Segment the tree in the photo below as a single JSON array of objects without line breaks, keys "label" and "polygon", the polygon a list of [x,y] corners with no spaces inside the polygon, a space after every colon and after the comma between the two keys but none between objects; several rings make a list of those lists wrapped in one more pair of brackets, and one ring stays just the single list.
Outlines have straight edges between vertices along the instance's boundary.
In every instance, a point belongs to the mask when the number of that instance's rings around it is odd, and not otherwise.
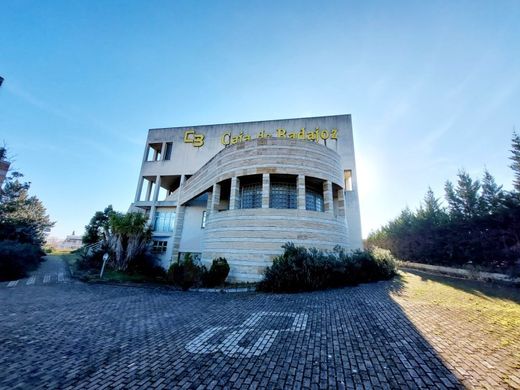
[{"label": "tree", "polygon": [[461,169],[458,174],[457,186],[454,188],[453,184],[448,180],[445,185],[445,194],[448,205],[450,216],[455,219],[461,219],[468,220],[481,214],[481,207],[479,191],[481,186],[479,180],[473,180],[468,173]]},{"label": "tree", "polygon": [[96,243],[100,241],[107,242],[109,235],[110,217],[114,212],[112,205],[110,205],[103,210],[105,211],[97,211],[90,221],[88,225],[85,226],[85,233],[82,238],[82,242],[87,245]]},{"label": "tree", "polygon": [[29,196],[30,183],[20,181],[23,175],[17,172],[13,172],[6,180],[0,195],[0,240],[12,240],[35,245],[40,247],[44,244],[46,235],[54,225],[50,220],[42,203],[36,196]]},{"label": "tree", "polygon": [[113,212],[109,219],[110,227],[109,246],[113,253],[112,263],[115,269],[121,271],[125,271],[130,263],[139,256],[145,253],[148,244],[151,238],[151,232],[146,215],[139,213],[121,213]]},{"label": "tree", "polygon": [[482,183],[482,193],[480,198],[481,202],[481,207],[484,215],[488,214],[492,214],[498,211],[502,205],[505,198],[505,194],[501,186],[497,185],[493,176],[486,169],[483,176]]},{"label": "tree", "polygon": [[511,167],[514,173],[514,177],[513,184],[515,192],[520,192],[520,135],[513,131],[512,143],[512,147],[511,151],[512,155],[510,158],[512,161]]}]

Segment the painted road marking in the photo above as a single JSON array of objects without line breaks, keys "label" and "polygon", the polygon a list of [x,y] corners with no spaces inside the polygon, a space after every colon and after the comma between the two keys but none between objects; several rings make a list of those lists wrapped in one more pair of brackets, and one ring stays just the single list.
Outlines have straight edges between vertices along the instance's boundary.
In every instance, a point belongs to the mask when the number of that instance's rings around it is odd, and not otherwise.
[{"label": "painted road marking", "polygon": [[31,277],[27,280],[26,285],[33,285],[35,283],[36,279],[36,278],[37,277],[33,276]]},{"label": "painted road marking", "polygon": [[13,287],[17,286],[17,285],[19,281],[20,280],[16,280],[14,281],[10,281],[7,286],[8,287]]},{"label": "painted road marking", "polygon": [[59,272],[58,275],[58,282],[64,282],[64,274],[63,272]]},{"label": "painted road marking", "polygon": [[[204,354],[213,353],[219,351],[229,356],[241,355],[247,357],[258,356],[267,352],[274,342],[277,335],[281,332],[296,332],[303,331],[306,327],[308,318],[308,314],[296,313],[274,312],[258,312],[253,314],[239,326],[219,326],[210,328],[206,330],[186,345],[186,349],[191,353]],[[291,326],[285,329],[258,329],[258,324],[263,317],[270,317],[268,316],[281,317],[292,317],[293,319]],[[239,345],[241,341],[248,333],[254,331],[261,332],[256,342],[252,343],[247,348]],[[222,331],[229,335],[220,343],[212,343],[208,341]]]},{"label": "painted road marking", "polygon": [[49,283],[51,278],[51,275],[49,274],[47,274],[44,276],[43,283]]}]

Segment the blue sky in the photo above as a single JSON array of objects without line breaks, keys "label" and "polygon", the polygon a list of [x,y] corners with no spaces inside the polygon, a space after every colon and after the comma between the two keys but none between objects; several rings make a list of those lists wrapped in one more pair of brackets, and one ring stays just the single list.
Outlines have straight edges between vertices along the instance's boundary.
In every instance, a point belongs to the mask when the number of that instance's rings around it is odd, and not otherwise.
[{"label": "blue sky", "polygon": [[507,190],[511,188],[512,175],[508,158],[513,127],[520,128],[520,1],[499,1],[359,2],[337,1],[21,1],[2,2],[2,21],[0,25],[0,75],[6,79],[0,90],[0,139],[5,141],[15,159],[14,167],[23,172],[57,224],[51,235],[63,237],[73,231],[82,232],[93,213],[109,204],[124,212],[132,202],[148,128],[352,113],[359,178],[361,211],[364,236],[398,214],[404,206],[417,207],[429,184],[440,197],[445,179],[453,179],[460,167],[479,177],[485,166]]}]

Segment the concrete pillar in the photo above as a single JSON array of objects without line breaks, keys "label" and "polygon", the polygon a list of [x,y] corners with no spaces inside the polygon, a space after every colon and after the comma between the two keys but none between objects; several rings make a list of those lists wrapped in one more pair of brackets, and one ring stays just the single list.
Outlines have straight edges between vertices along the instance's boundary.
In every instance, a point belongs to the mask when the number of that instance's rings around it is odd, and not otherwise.
[{"label": "concrete pillar", "polygon": [[270,192],[270,175],[264,173],[262,176],[262,208],[269,208]]},{"label": "concrete pillar", "polygon": [[338,210],[337,215],[344,218],[346,214],[345,213],[345,199],[344,192],[342,188],[340,188],[337,190],[338,202]]},{"label": "concrete pillar", "polygon": [[303,175],[298,175],[297,180],[297,208],[300,210],[304,210],[306,209],[306,205],[305,184],[305,176]]},{"label": "concrete pillar", "polygon": [[163,142],[161,147],[160,158],[162,160],[164,160],[166,145],[166,144],[167,143]]},{"label": "concrete pillar", "polygon": [[156,176],[156,185],[153,198],[153,202],[157,202],[158,200],[159,192],[161,184],[161,178],[160,176]]},{"label": "concrete pillar", "polygon": [[158,198],[161,181],[161,180],[160,176],[156,176],[156,180],[155,182],[156,184],[153,197],[151,210],[150,211],[150,217],[149,224],[153,226],[156,210],[156,205]]},{"label": "concrete pillar", "polygon": [[135,195],[135,199],[134,202],[135,202],[139,201],[141,196],[143,184],[144,182],[144,177],[142,176],[140,176],[138,182],[137,190]]},{"label": "concrete pillar", "polygon": [[219,206],[220,202],[221,188],[220,184],[214,184],[213,186],[211,203],[210,214],[218,211]]},{"label": "concrete pillar", "polygon": [[240,182],[239,178],[235,177],[231,177],[231,186],[230,197],[229,210],[239,209],[240,189]]},{"label": "concrete pillar", "polygon": [[151,194],[153,183],[152,181],[148,180],[147,189],[145,199],[145,201],[150,201],[151,199]]},{"label": "concrete pillar", "polygon": [[324,211],[328,213],[334,213],[333,206],[332,182],[328,181],[328,180],[323,183],[324,210]]}]

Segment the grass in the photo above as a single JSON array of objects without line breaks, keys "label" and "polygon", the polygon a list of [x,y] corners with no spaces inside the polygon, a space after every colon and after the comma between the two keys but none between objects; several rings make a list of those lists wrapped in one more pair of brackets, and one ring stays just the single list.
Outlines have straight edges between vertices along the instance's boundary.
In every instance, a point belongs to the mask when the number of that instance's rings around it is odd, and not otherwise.
[{"label": "grass", "polygon": [[[485,330],[486,336],[492,339],[501,347],[507,347],[518,343],[520,339],[520,289],[512,287],[507,287],[479,282],[436,276],[416,271],[399,273],[401,286],[394,294],[398,300],[403,299],[409,303],[417,305],[428,305],[440,310],[448,311],[453,318],[473,324],[478,324],[480,328]],[[520,362],[520,351],[515,352]]]}]

